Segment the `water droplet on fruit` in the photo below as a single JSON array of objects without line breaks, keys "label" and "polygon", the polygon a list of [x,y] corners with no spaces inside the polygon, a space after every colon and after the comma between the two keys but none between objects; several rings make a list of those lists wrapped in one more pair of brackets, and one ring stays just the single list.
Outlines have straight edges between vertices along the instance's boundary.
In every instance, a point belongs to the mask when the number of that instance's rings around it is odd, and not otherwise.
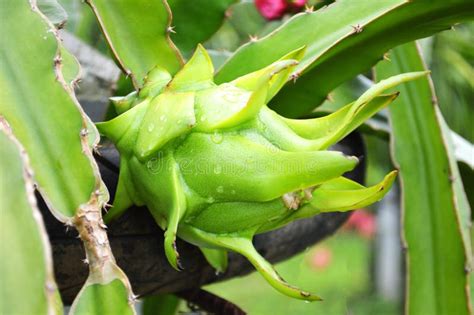
[{"label": "water droplet on fruit", "polygon": [[212,203],[216,200],[212,197],[208,197],[206,201],[209,203]]},{"label": "water droplet on fruit", "polygon": [[238,101],[239,97],[239,94],[235,93],[236,92],[231,92],[227,91],[223,96],[224,100],[228,101],[229,102],[234,102]]},{"label": "water droplet on fruit", "polygon": [[211,137],[212,141],[217,144],[221,143],[223,141],[223,137],[221,133],[217,132],[215,132]]},{"label": "water droplet on fruit", "polygon": [[150,123],[148,126],[147,130],[149,131],[147,132],[152,132],[154,130],[155,126],[153,123]]},{"label": "water droplet on fruit", "polygon": [[218,186],[216,190],[218,193],[223,193],[224,191],[224,187],[222,186]]}]

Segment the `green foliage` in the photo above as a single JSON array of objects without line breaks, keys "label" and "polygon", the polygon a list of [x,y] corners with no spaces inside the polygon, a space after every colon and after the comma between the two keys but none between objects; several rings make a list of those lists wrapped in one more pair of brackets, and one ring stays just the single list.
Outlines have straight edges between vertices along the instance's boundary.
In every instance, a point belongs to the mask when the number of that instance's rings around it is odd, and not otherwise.
[{"label": "green foliage", "polygon": [[89,159],[84,153],[84,142],[87,138],[86,124],[68,86],[64,81],[60,66],[61,55],[58,51],[59,42],[52,31],[47,31],[52,27],[39,14],[31,9],[27,1],[13,2],[2,2],[2,9],[0,13],[4,31],[10,36],[2,36],[0,40],[0,48],[2,56],[0,63],[0,80],[2,87],[0,94],[0,112],[9,123],[15,135],[25,148],[30,156],[32,168],[41,191],[56,217],[65,220],[74,216],[79,205],[87,203],[96,187],[96,172]]},{"label": "green foliage", "polygon": [[[446,143],[449,135],[437,107],[433,102],[435,98],[428,78],[409,83],[399,88],[401,92],[400,98],[390,110],[394,140],[394,160],[399,165],[403,194],[403,232],[405,244],[407,248],[407,306],[408,314],[469,314],[468,304],[469,298],[467,290],[468,279],[465,267],[472,265],[469,235],[469,215],[470,211],[455,162]],[[391,62],[385,62],[377,66],[377,75],[382,78],[404,71],[423,71],[424,67],[414,43],[410,43],[395,49],[391,55]]]},{"label": "green foliage", "polygon": [[474,17],[474,4],[471,0],[443,1],[406,1],[402,0],[372,1],[338,1],[326,8],[310,13],[306,12],[296,15],[270,35],[256,41],[252,41],[238,49],[234,54],[219,70],[216,76],[216,82],[220,83],[229,81],[239,76],[263,67],[277,60],[290,51],[306,44],[308,52],[294,71],[299,77],[297,84],[289,83],[269,105],[284,116],[298,117],[308,113],[325,99],[328,93],[340,84],[374,65],[391,47],[450,28],[453,23]]},{"label": "green foliage", "polygon": [[[32,184],[37,182],[38,188],[53,214],[64,223],[70,226],[74,225],[84,243],[90,273],[88,282],[102,285],[119,278],[126,288],[126,296],[131,295],[130,287],[125,276],[116,265],[108,242],[101,216],[101,209],[108,200],[108,192],[101,179],[91,151],[98,143],[98,133],[88,117],[84,115],[75,98],[72,86],[79,72],[77,61],[61,45],[55,28],[36,7],[35,2],[22,1],[18,3],[2,2],[1,18],[9,35],[1,37],[1,60],[0,80],[2,87],[0,98],[0,112],[3,125],[9,124],[13,133],[22,144],[31,161],[31,170],[29,175],[28,197],[34,200]],[[40,283],[50,306],[59,298],[52,277],[52,271],[45,275],[38,266],[45,265],[50,254],[47,248],[38,243],[33,236],[31,245],[14,221],[32,230],[31,223],[16,216],[1,222],[9,225],[1,230],[8,231],[4,243],[13,244],[24,256],[5,259],[7,263],[2,266],[2,280],[16,276],[8,298],[19,307],[38,307],[41,297],[38,287]],[[6,199],[9,209],[15,208],[9,195]],[[2,193],[14,194],[2,183]],[[30,313],[52,313],[52,311],[36,309]],[[19,297],[30,299],[31,304],[18,301]],[[13,163],[2,160],[2,166],[12,167]],[[22,190],[16,185],[17,193],[21,194]],[[33,297],[30,288],[36,291]],[[31,278],[23,281],[21,277]],[[118,290],[113,286],[110,291]],[[22,288],[17,285],[30,286]],[[17,231],[10,230],[17,227]]]},{"label": "green foliage", "polygon": [[143,302],[143,315],[153,315],[157,314],[162,315],[176,315],[180,303],[180,299],[177,296],[169,294],[165,294],[161,295],[144,297]]},{"label": "green foliage", "polygon": [[11,133],[4,119],[0,118],[0,155],[2,159],[0,166],[0,229],[1,233],[0,252],[0,314],[60,314],[62,306],[54,278],[50,244],[46,232],[34,195],[34,185],[31,176],[33,171],[29,168],[27,156]]},{"label": "green foliage", "polygon": [[92,283],[94,284],[87,284],[81,291],[71,309],[70,314],[73,315],[108,314],[117,314],[130,315],[135,313],[128,300],[128,290],[125,284],[116,279],[108,283],[102,284]]},{"label": "green foliage", "polygon": [[122,0],[109,1],[105,0],[86,0],[96,15],[111,50],[119,65],[125,73],[131,77],[136,88],[141,87],[146,73],[157,64],[172,74],[176,73],[182,64],[181,56],[170,40],[169,34],[172,30],[170,22],[170,13],[169,8],[165,1],[156,1],[140,0],[136,1]]},{"label": "green foliage", "polygon": [[[311,290],[318,290],[324,298],[323,303],[307,303],[284,296],[266,286],[263,279],[256,273],[205,286],[204,289],[238,305],[249,314],[265,315],[269,314],[280,315],[295,314],[334,315],[350,313],[356,315],[398,315],[402,313],[401,307],[392,302],[385,301],[379,296],[373,294],[370,264],[372,257],[372,242],[350,232],[340,231],[335,235],[323,241],[317,245],[283,262],[279,263],[275,266],[279,273],[291,282],[296,282]],[[324,254],[328,255],[328,262],[326,266],[315,265],[314,260]],[[248,290],[243,288],[253,288]]]},{"label": "green foliage", "polygon": [[451,32],[440,33],[433,37],[431,44],[431,53],[428,54],[428,59],[433,75],[433,79],[439,101],[440,108],[443,115],[451,129],[472,143],[474,140],[474,130],[472,123],[474,120],[474,109],[473,105],[474,93],[474,54],[472,50],[472,45],[474,30],[474,23],[470,22],[458,26]]},{"label": "green foliage", "polygon": [[198,1],[176,0],[168,1],[173,17],[173,28],[174,32],[171,35],[172,40],[183,53],[189,53],[195,48],[197,44],[205,42],[208,39],[220,28],[224,20],[226,11],[230,5],[237,0],[204,0]]}]

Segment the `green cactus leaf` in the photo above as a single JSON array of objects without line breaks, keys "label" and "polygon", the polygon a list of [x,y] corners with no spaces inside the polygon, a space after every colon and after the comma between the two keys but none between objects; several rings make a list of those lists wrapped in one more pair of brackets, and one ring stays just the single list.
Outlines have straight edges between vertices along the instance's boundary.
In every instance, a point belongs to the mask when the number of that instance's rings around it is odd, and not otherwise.
[{"label": "green cactus leaf", "polygon": [[137,89],[143,85],[143,80],[148,72],[157,65],[165,69],[171,74],[175,74],[181,67],[183,62],[180,54],[169,37],[171,17],[170,11],[166,1],[130,0],[117,0],[113,1],[103,0],[87,0],[97,18],[112,52],[122,70],[131,77],[134,84]]},{"label": "green cactus leaf", "polygon": [[134,308],[129,301],[128,290],[126,285],[118,279],[114,279],[107,283],[88,283],[81,291],[72,306],[69,314],[74,315],[108,314],[119,314],[128,315],[135,314]]},{"label": "green cactus leaf", "polygon": [[52,23],[57,26],[64,25],[68,17],[67,13],[66,12],[62,6],[56,1],[58,0],[37,0],[37,5],[39,9],[48,19]]},{"label": "green cactus leaf", "polygon": [[175,33],[171,33],[171,37],[177,46],[184,52],[188,52],[195,48],[198,43],[203,43],[213,35],[221,26],[225,18],[226,11],[231,4],[238,1],[234,0],[209,0],[199,1],[177,0],[168,0],[169,5],[173,16],[173,24]]},{"label": "green cactus leaf", "polygon": [[[74,216],[79,205],[87,203],[96,187],[96,171],[90,159],[84,152],[87,145],[87,125],[75,100],[68,92],[70,88],[66,82],[57,79],[58,68],[54,66],[58,51],[58,40],[53,32],[48,31],[52,26],[38,14],[37,9],[32,10],[28,1],[5,2],[0,13],[4,31],[11,35],[0,37],[0,48],[2,56],[0,63],[0,83],[2,87],[0,94],[0,113],[9,123],[15,135],[23,145],[31,159],[31,163],[40,191],[47,201],[55,216],[65,221]],[[33,48],[25,50],[24,43]],[[19,23],[23,27],[16,27]]]},{"label": "green cactus leaf", "polygon": [[35,188],[31,177],[32,171],[29,167],[27,157],[16,139],[14,139],[5,121],[0,117],[0,155],[2,159],[0,166],[0,205],[1,209],[0,218],[1,241],[0,246],[0,276],[1,280],[0,293],[0,314],[62,314],[62,305],[54,278],[53,270],[52,253],[47,234],[40,211],[37,206],[34,192]]},{"label": "green cactus leaf", "polygon": [[[390,111],[393,136],[393,154],[395,163],[399,165],[402,189],[403,237],[405,243],[408,274],[407,278],[406,305],[407,314],[470,314],[469,278],[469,274],[472,264],[472,255],[470,241],[469,207],[454,158],[446,141],[447,137],[443,119],[436,104],[436,100],[429,77],[408,83],[398,88],[401,94]],[[376,67],[377,78],[384,78],[397,73],[407,71],[424,71],[425,67],[415,44],[411,43],[395,48],[390,55],[391,62],[383,62]]]},{"label": "green cactus leaf", "polygon": [[290,51],[302,46],[307,46],[307,53],[294,71],[300,76],[296,84],[288,83],[272,101],[270,107],[288,117],[298,117],[309,112],[323,101],[329,92],[345,81],[364,71],[381,59],[387,50],[402,43],[425,37],[442,30],[448,29],[454,24],[474,17],[474,3],[469,0],[444,1],[438,0],[428,2],[422,1],[391,0],[383,1],[359,1],[343,0],[334,3],[327,7],[311,13],[306,12],[296,15],[271,34],[255,41],[250,42],[238,49],[218,71],[216,78],[217,83],[227,82],[240,76],[264,67],[277,60]]}]

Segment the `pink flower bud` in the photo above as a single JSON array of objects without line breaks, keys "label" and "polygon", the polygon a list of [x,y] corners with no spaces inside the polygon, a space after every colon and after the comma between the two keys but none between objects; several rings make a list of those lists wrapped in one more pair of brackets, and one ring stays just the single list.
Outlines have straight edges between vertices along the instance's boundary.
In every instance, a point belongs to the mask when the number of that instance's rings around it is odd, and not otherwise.
[{"label": "pink flower bud", "polygon": [[[287,9],[289,4],[286,0],[255,0],[255,5],[257,9],[261,14],[264,17],[268,20],[272,20],[281,18]],[[300,2],[300,0],[295,1]]]}]

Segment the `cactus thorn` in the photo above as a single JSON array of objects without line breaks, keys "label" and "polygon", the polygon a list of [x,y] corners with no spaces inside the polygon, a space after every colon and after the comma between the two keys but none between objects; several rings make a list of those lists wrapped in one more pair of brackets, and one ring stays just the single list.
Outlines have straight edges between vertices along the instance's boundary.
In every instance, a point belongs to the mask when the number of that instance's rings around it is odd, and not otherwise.
[{"label": "cactus thorn", "polygon": [[139,296],[140,297],[139,295],[135,295],[132,293],[129,297],[129,304],[133,305],[134,304],[138,301]]},{"label": "cactus thorn", "polygon": [[330,102],[334,102],[334,98],[332,94],[333,93],[328,93],[326,97],[326,100]]},{"label": "cactus thorn", "polygon": [[292,82],[295,83],[296,83],[296,80],[300,77],[300,73],[298,72],[294,72],[296,73],[292,73],[290,76],[290,80],[294,81]]},{"label": "cactus thorn", "polygon": [[309,6],[307,3],[305,6],[305,13],[310,13],[314,12],[314,6]]},{"label": "cactus thorn", "polygon": [[167,32],[170,33],[176,33],[175,29],[174,31],[175,26],[171,26],[167,27]]},{"label": "cactus thorn", "polygon": [[94,154],[96,154],[98,156],[102,156],[102,154],[99,149],[101,146],[97,144],[95,144],[92,149]]},{"label": "cactus thorn", "polygon": [[354,25],[356,26],[350,26],[353,28],[353,32],[354,34],[358,34],[362,32],[363,30],[363,26],[359,24]]},{"label": "cactus thorn", "polygon": [[256,42],[258,40],[258,36],[256,35],[249,35],[250,42]]},{"label": "cactus thorn", "polygon": [[89,265],[89,260],[86,258],[82,260],[83,263],[87,265],[88,263]]},{"label": "cactus thorn", "polygon": [[53,293],[54,291],[55,293],[57,288],[56,285],[53,283],[55,282],[48,281],[45,283],[45,287],[47,291]]},{"label": "cactus thorn", "polygon": [[82,129],[80,132],[80,136],[82,137],[86,137],[89,133],[88,129],[86,128]]},{"label": "cactus thorn", "polygon": [[57,65],[61,64],[62,58],[60,55],[56,55],[54,58],[54,64]]}]

